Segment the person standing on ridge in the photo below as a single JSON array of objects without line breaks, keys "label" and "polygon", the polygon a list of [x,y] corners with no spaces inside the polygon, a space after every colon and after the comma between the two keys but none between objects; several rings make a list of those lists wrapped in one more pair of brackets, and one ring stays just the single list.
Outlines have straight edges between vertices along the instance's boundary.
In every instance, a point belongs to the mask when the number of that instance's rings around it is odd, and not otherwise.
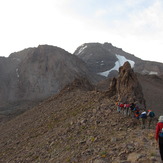
[{"label": "person standing on ridge", "polygon": [[117,112],[121,113],[120,112],[121,108],[120,109],[120,104],[119,99],[116,103],[117,108]]},{"label": "person standing on ridge", "polygon": [[132,103],[131,102],[130,107],[131,116],[134,117],[134,111],[135,105],[136,104]]},{"label": "person standing on ridge", "polygon": [[155,138],[157,143],[158,143],[159,147],[159,149],[161,157],[162,163],[163,161],[163,116],[160,116],[158,120],[158,122],[156,126]]},{"label": "person standing on ridge", "polygon": [[144,129],[145,129],[146,119],[147,119],[147,115],[146,111],[143,111],[140,115],[139,117],[141,122],[141,128]]},{"label": "person standing on ridge", "polygon": [[147,115],[148,119],[147,117],[148,121],[148,128],[150,129],[152,123],[155,116],[155,113],[153,111],[149,110],[148,111]]}]

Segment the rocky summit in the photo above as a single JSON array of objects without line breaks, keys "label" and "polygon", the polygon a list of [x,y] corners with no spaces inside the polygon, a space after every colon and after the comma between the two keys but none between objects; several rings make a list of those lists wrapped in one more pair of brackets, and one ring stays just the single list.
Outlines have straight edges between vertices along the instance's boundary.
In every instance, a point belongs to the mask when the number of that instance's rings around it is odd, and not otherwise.
[{"label": "rocky summit", "polygon": [[[140,126],[140,121],[130,116],[126,117],[122,113],[118,113],[116,109],[115,100],[113,97],[109,97],[106,91],[99,91],[91,85],[87,79],[83,78],[78,78],[68,85],[57,94],[42,102],[38,105],[13,119],[5,123],[0,125],[0,162],[19,162],[23,163],[30,162],[37,163],[41,162],[56,163],[130,163],[160,163],[160,158],[158,148],[155,143],[154,136],[156,121],[154,120],[150,129],[147,128],[148,124],[146,124],[146,128],[142,130]],[[127,62],[126,65],[120,69],[122,70],[128,70]]]},{"label": "rocky summit", "polygon": [[151,75],[153,74],[158,75],[162,75],[163,73],[163,64],[158,62],[146,61],[143,60],[131,54],[124,51],[120,48],[114,46],[110,43],[105,42],[107,43],[102,44],[100,43],[86,43],[80,46],[75,50],[74,55],[78,56],[80,58],[85,62],[86,62],[92,72],[95,72],[102,75],[102,76],[111,77],[115,76],[118,74],[118,70],[120,66],[121,66],[127,61],[131,64],[134,71],[139,73],[142,74],[147,74]]}]

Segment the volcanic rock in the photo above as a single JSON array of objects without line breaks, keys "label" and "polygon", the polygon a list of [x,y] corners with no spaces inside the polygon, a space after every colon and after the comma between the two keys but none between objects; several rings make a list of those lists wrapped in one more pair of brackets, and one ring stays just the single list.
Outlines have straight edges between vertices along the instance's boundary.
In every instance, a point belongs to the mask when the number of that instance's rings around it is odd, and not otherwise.
[{"label": "volcanic rock", "polygon": [[129,62],[125,62],[125,64],[121,67],[119,69],[119,73],[118,78],[113,78],[110,85],[109,91],[107,93],[109,97],[116,96],[116,98],[120,101],[129,103],[136,102],[144,106],[145,108],[145,102],[142,91],[142,88],[138,80],[136,75],[130,65]]}]

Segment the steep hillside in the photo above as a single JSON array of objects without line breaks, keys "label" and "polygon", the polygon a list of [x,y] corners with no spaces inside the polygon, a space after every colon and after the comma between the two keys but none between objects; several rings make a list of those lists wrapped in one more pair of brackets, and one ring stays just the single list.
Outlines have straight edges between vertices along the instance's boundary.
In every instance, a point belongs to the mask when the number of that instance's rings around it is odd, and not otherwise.
[{"label": "steep hillside", "polygon": [[134,69],[134,71],[143,74],[155,74],[159,75],[163,74],[163,63],[154,62],[141,60],[141,59],[131,54],[127,53],[121,49],[113,46],[112,44],[108,43],[101,44],[99,43],[86,43],[78,47],[74,53],[74,55],[76,55],[88,64],[89,67],[92,71],[93,72],[100,74],[103,76],[108,77],[116,76],[118,72],[117,72],[120,66],[121,66],[125,63],[124,62],[128,61]]},{"label": "steep hillside", "polygon": [[147,129],[141,130],[140,127],[139,121],[130,117],[124,117],[124,115],[117,113],[114,102],[106,96],[106,94],[92,90],[92,86],[83,80],[80,83],[77,79],[73,84],[68,86],[58,94],[41,103],[37,106],[22,114],[5,124],[0,126],[1,137],[0,138],[0,162],[19,162],[23,163],[28,162],[47,162],[51,163],[58,162],[58,163],[62,162],[99,163],[99,162],[106,163],[122,163],[126,162],[130,163],[134,162],[139,163],[158,163],[160,159],[157,148],[155,148],[154,134],[153,125],[152,129]]},{"label": "steep hillside", "polygon": [[67,84],[72,82],[75,78],[80,77],[84,77],[93,83],[98,81],[99,78],[98,75],[90,73],[85,63],[77,57],[60,48],[52,46],[46,45],[41,45],[36,48],[31,48],[15,53],[11,54],[8,58],[0,58],[0,74],[1,78],[0,85],[0,101],[4,101],[0,103],[0,114],[7,109],[8,112],[12,112],[12,109],[16,107],[20,104],[24,105],[28,103],[35,102],[46,98],[57,93]]},{"label": "steep hillside", "polygon": [[[138,73],[136,73],[137,78],[141,86],[144,98],[146,102],[146,108],[154,110],[157,115],[158,116],[163,114],[163,107],[162,109],[163,103],[163,95],[162,97],[163,91],[163,86],[162,88],[163,82],[163,76],[151,75],[142,75]],[[112,79],[107,78],[109,79],[105,80],[104,80],[98,83],[97,88],[97,90],[104,91],[108,90],[112,82]],[[122,90],[124,88],[123,86]]]},{"label": "steep hillside", "polygon": [[162,109],[163,103],[163,76],[151,75],[144,75],[146,76],[138,74],[137,74],[139,82],[140,82],[143,90],[144,97],[146,101],[146,105],[148,109],[156,110],[154,111],[156,112],[158,116],[159,115],[163,114],[163,107]]}]

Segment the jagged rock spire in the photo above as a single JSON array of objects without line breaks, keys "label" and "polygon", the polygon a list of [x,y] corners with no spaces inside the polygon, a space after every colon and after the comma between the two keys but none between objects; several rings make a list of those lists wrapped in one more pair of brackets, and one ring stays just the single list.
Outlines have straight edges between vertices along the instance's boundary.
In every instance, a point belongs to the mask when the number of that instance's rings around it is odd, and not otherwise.
[{"label": "jagged rock spire", "polygon": [[136,75],[130,65],[129,62],[125,62],[123,66],[119,68],[119,74],[117,79],[115,78],[113,78],[109,89],[109,97],[114,96],[119,100],[123,102],[127,102],[129,103],[136,102],[142,105],[142,107],[145,107],[145,101],[143,95],[142,88],[138,80]]}]

